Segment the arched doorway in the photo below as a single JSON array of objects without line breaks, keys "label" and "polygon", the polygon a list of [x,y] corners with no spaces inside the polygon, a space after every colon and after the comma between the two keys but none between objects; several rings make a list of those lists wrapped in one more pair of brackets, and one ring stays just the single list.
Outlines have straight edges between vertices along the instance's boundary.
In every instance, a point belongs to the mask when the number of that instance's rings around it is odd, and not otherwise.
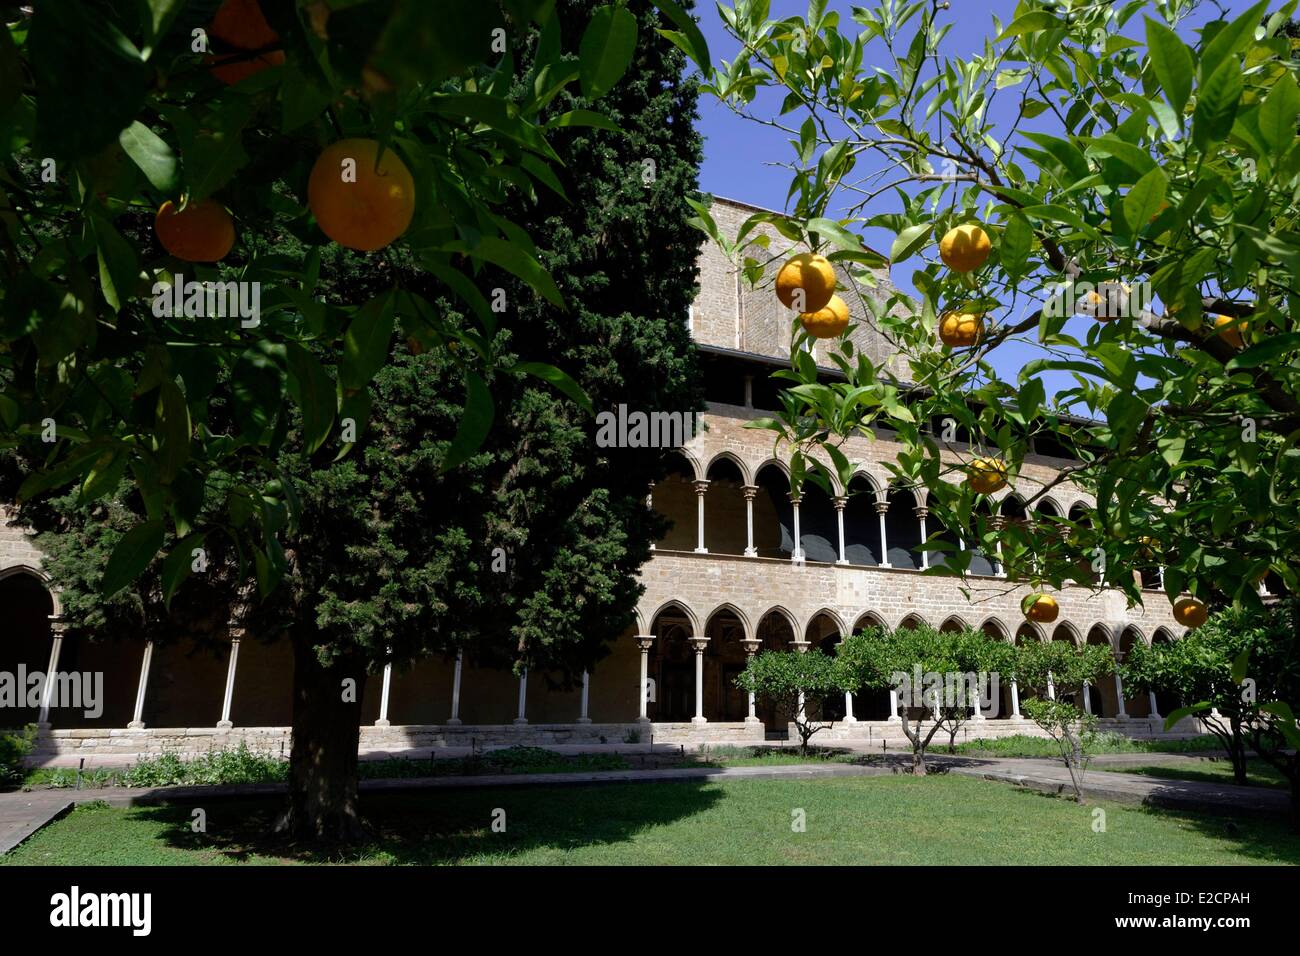
[{"label": "arched doorway", "polygon": [[[44,673],[48,667],[52,647],[51,616],[54,612],[54,602],[42,578],[33,570],[22,568],[0,572],[0,605],[5,617],[4,638],[0,640],[0,671],[14,675],[15,682],[21,669],[25,674]],[[15,687],[19,698],[16,702],[19,706],[0,708],[0,729],[18,729],[39,720],[39,706],[28,707],[26,683]]]},{"label": "arched doorway", "polygon": [[657,614],[651,626],[651,632],[655,637],[648,663],[649,675],[654,682],[647,712],[652,721],[671,723],[687,723],[695,716],[694,650],[688,641],[694,636],[690,616],[678,605],[670,604]]},{"label": "arched doorway", "polygon": [[729,457],[719,456],[709,466],[706,476],[709,482],[705,496],[705,547],[711,553],[735,555],[744,555],[747,540],[745,488],[744,476],[736,462]]},{"label": "arched doorway", "polygon": [[[1115,717],[1118,713],[1118,705],[1114,679],[1113,675],[1104,677],[1095,685],[1089,685],[1091,712],[1098,717]],[[1089,630],[1086,644],[1096,646],[1105,646],[1109,651],[1112,647],[1107,629],[1099,624]]]},{"label": "arched doorway", "polygon": [[889,565],[896,568],[921,569],[921,560],[919,546],[921,542],[919,518],[917,514],[917,500],[912,488],[890,487],[888,494],[888,510],[885,523]]},{"label": "arched doorway", "polygon": [[[1183,706],[1183,702],[1174,695],[1166,691],[1156,691],[1156,698],[1157,709],[1160,715],[1167,716]],[[1162,627],[1156,629],[1152,638],[1152,645],[1172,643],[1173,638],[1169,631]]]},{"label": "arched doorway", "polygon": [[[792,651],[795,632],[791,617],[782,610],[772,609],[763,616],[758,623],[756,636],[760,643],[759,653],[767,651]],[[765,727],[768,739],[788,739],[788,725],[784,717],[778,714],[773,704],[759,697],[756,702],[756,714]]]},{"label": "arched doorway", "polygon": [[[887,689],[865,689],[853,695],[855,717],[859,720],[887,720],[891,715],[889,707],[890,696]],[[874,612],[865,612],[853,623],[853,634],[868,629],[888,630],[882,618]]]},{"label": "arched doorway", "polygon": [[697,496],[694,485],[695,473],[689,461],[679,452],[671,452],[666,456],[667,472],[663,479],[655,483],[650,493],[650,500],[653,510],[668,520],[669,526],[656,545],[657,549],[677,551],[694,551],[697,545]]},{"label": "arched doorway", "polygon": [[846,559],[850,565],[869,566],[878,566],[881,562],[879,526],[875,488],[865,476],[858,474],[851,479],[848,488],[849,493],[844,512],[845,542]]},{"label": "arched doorway", "polygon": [[754,502],[754,542],[758,556],[788,558],[792,556],[794,548],[793,527],[793,507],[789,497],[790,485],[785,472],[775,463],[770,462],[759,468],[755,481],[759,489]]},{"label": "arched doorway", "polygon": [[[1150,704],[1149,695],[1145,693],[1135,693],[1125,686],[1125,709],[1129,717],[1150,717]],[[1121,635],[1117,661],[1123,661],[1131,649],[1135,644],[1145,642],[1138,629],[1130,625],[1124,629]]]},{"label": "arched doorway", "polygon": [[[843,637],[840,623],[829,613],[822,611],[814,615],[805,629],[804,640],[809,643],[809,651],[816,649],[830,657],[835,657],[838,653],[838,647]],[[830,722],[843,720],[846,716],[846,700],[842,693],[827,696],[822,705],[821,719]]]},{"label": "arched doorway", "polygon": [[735,682],[746,666],[749,657],[744,649],[745,629],[738,615],[729,608],[719,608],[706,622],[705,633],[709,640],[705,654],[704,671],[705,683],[704,712],[707,719],[728,722],[743,722],[748,714],[748,695]]}]

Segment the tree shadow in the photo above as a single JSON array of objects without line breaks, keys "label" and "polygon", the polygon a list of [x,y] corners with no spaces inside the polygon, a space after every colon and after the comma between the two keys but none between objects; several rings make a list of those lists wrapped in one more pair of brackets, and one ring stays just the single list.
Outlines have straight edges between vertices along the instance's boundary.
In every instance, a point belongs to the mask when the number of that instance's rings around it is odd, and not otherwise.
[{"label": "tree shadow", "polygon": [[219,853],[233,861],[263,860],[311,864],[362,864],[439,865],[493,861],[542,849],[566,851],[625,842],[641,833],[708,810],[724,796],[701,780],[645,783],[450,789],[361,793],[360,808],[371,838],[357,845],[313,844],[287,841],[271,831],[284,798],[219,801],[206,805],[206,832],[193,833],[191,812],[202,800],[132,808],[133,818],[166,826],[163,837],[172,848]]}]

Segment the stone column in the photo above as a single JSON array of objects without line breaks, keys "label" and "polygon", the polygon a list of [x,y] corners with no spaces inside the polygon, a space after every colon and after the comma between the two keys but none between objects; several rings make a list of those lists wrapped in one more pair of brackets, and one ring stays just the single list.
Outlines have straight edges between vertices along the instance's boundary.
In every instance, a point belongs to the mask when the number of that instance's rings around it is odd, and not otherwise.
[{"label": "stone column", "polygon": [[639,717],[638,722],[649,722],[648,713],[648,695],[649,691],[648,678],[648,655],[655,639],[653,635],[636,635],[635,639],[640,651]]},{"label": "stone column", "polygon": [[148,641],[145,646],[137,688],[132,720],[127,726],[131,729],[144,729],[143,712],[154,645],[153,641]]},{"label": "stone column", "polygon": [[695,690],[696,712],[691,722],[698,725],[707,723],[707,719],[704,715],[703,710],[704,706],[703,701],[704,653],[708,643],[708,638],[693,637],[688,640],[695,652]]},{"label": "stone column", "polygon": [[801,545],[800,513],[799,508],[802,496],[791,491],[789,498],[793,507],[793,534],[794,540],[793,544],[792,561],[798,563],[803,561],[803,553]]},{"label": "stone column", "polygon": [[[649,489],[646,498],[646,506],[648,511],[653,511],[653,498],[654,482],[649,482],[648,487]],[[652,541],[649,546],[652,551],[656,549],[656,544]]]},{"label": "stone column", "polygon": [[703,554],[708,553],[705,544],[704,528],[705,516],[705,494],[710,482],[706,480],[696,480],[694,486],[697,496],[697,545],[695,553]]},{"label": "stone column", "polygon": [[1047,674],[1047,687],[1046,689],[1048,700],[1055,700],[1055,690],[1052,672],[1049,670]]},{"label": "stone column", "polygon": [[899,707],[898,694],[897,689],[891,687],[889,691],[889,706],[890,712],[887,721],[901,723],[901,719],[898,713]]},{"label": "stone column", "polygon": [[375,727],[386,727],[390,726],[388,715],[391,688],[392,664],[389,660],[384,667],[381,691],[380,708],[378,718],[375,723]]},{"label": "stone column", "polygon": [[592,722],[588,715],[589,703],[589,672],[584,669],[582,680],[582,689],[580,709],[581,711],[577,722],[581,724],[587,724]]},{"label": "stone column", "polygon": [[1019,699],[1017,682],[1013,680],[1010,684],[1010,691],[1012,710],[1011,719],[1020,719]]},{"label": "stone column", "polygon": [[923,545],[921,551],[921,556],[922,570],[929,569],[928,554],[928,549],[924,547],[924,543],[928,538],[926,519],[928,515],[928,508],[924,507],[916,507],[915,512],[919,521],[921,541]]},{"label": "stone column", "polygon": [[57,683],[56,678],[66,624],[58,618],[53,615],[49,616],[52,637],[51,652],[45,676],[45,682],[41,690],[38,724],[39,729],[46,730],[50,728],[49,716],[52,694]]},{"label": "stone column", "polygon": [[[1002,542],[999,536],[995,545],[996,565],[995,572],[996,576],[1002,577],[1006,577],[1006,571],[1002,557],[1003,552],[1002,547]],[[995,516],[991,518],[990,525],[995,532],[1000,532],[1005,526],[1005,519],[1000,516]]]},{"label": "stone column", "polygon": [[840,495],[831,499],[837,515],[838,537],[838,559],[836,563],[840,565],[847,565],[845,537],[844,524],[844,513],[848,498]]},{"label": "stone column", "polygon": [[525,725],[529,722],[526,717],[526,699],[527,677],[528,673],[526,669],[521,675],[519,681],[518,706],[518,717],[512,722],[516,725]]},{"label": "stone column", "polygon": [[1091,716],[1090,684],[1088,681],[1084,681],[1082,685],[1083,705],[1085,713]]},{"label": "stone column", "polygon": [[[801,720],[805,719],[805,694],[801,689],[798,695],[797,708],[798,713]],[[811,645],[809,641],[802,641],[796,639],[790,643],[798,653],[806,653]]]},{"label": "stone column", "polygon": [[753,524],[753,507],[755,498],[759,490],[758,486],[743,486],[742,491],[746,504],[747,542],[744,555],[750,557],[757,556],[757,551],[754,545]]},{"label": "stone column", "polygon": [[888,500],[876,502],[875,506],[878,516],[881,558],[880,566],[885,568],[892,567],[888,557],[886,526],[886,516],[889,510]]},{"label": "stone column", "polygon": [[1117,717],[1122,718],[1128,717],[1124,695],[1121,677],[1117,669],[1114,675],[1118,705]]},{"label": "stone column", "polygon": [[1149,716],[1153,719],[1159,719],[1163,716],[1159,713],[1156,696],[1153,691],[1148,691],[1149,707]]},{"label": "stone column", "polygon": [[[853,697],[852,692],[845,692],[845,716],[842,722],[848,724],[853,724],[857,722],[853,708]],[[837,655],[839,646],[843,646],[844,638],[842,637],[837,646]]]},{"label": "stone column", "polygon": [[[232,635],[230,654],[222,707],[222,717],[216,726],[220,729],[229,729],[233,727],[230,717],[241,637]],[[242,631],[237,631],[233,634],[242,634]]]},{"label": "stone column", "polygon": [[463,655],[463,650],[458,650],[455,661],[453,679],[451,714],[446,723],[451,726],[459,726],[462,722],[459,716]]},{"label": "stone column", "polygon": [[974,683],[973,694],[973,701],[972,720],[977,721],[981,721],[986,719],[981,711],[981,700],[979,681],[977,677]]},{"label": "stone column", "polygon": [[[760,722],[756,714],[756,696],[752,691],[748,693],[748,715],[745,723],[756,724]],[[746,653],[748,659],[752,659],[755,655],[761,646],[759,641],[755,639],[744,639],[741,643]]]}]

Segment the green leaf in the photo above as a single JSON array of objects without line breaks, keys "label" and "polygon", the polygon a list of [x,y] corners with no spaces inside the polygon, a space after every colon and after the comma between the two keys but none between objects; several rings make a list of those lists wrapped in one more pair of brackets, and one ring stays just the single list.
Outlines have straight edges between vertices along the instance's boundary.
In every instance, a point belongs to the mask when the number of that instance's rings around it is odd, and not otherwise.
[{"label": "green leaf", "polygon": [[162,484],[170,484],[181,468],[190,457],[192,426],[189,409],[184,394],[173,379],[167,378],[161,382],[157,413],[160,420],[159,437],[161,444],[159,459],[160,472],[159,477]]},{"label": "green leaf", "polygon": [[1165,717],[1164,732],[1170,732],[1176,724],[1185,718],[1200,713],[1204,713],[1212,709],[1212,704],[1208,702],[1200,702],[1195,704],[1178,708]]},{"label": "green leaf", "polygon": [[264,349],[254,346],[244,351],[237,360],[232,371],[232,403],[235,419],[245,440],[256,442],[261,440],[279,411],[282,401],[282,372]]},{"label": "green leaf", "polygon": [[141,122],[135,121],[119,134],[119,142],[124,150],[156,190],[168,197],[175,195],[179,187],[180,173],[179,162],[168,144]]},{"label": "green leaf", "polygon": [[[687,52],[706,75],[711,69],[711,57],[705,38],[694,19],[677,4],[671,0],[652,0],[653,5],[675,25],[687,41],[689,48],[674,40],[677,45]],[[670,31],[660,30],[660,34],[667,35]]]},{"label": "green leaf", "polygon": [[898,263],[907,259],[918,252],[923,248],[933,227],[933,223],[924,223],[905,228],[896,237],[891,247],[890,257],[891,263]]},{"label": "green leaf", "polygon": [[1146,227],[1150,220],[1157,215],[1166,196],[1168,183],[1165,173],[1159,167],[1155,167],[1141,177],[1124,198],[1123,203],[1123,212],[1131,233],[1136,234]]},{"label": "green leaf", "polygon": [[314,453],[328,436],[333,425],[336,407],[336,384],[313,354],[299,344],[290,342],[286,346],[286,357],[290,378],[290,390],[297,400],[303,415],[303,442],[307,453]]},{"label": "green leaf", "polygon": [[618,82],[631,62],[637,39],[637,22],[635,16],[623,6],[607,5],[596,10],[583,34],[579,47],[580,81],[584,97],[594,100],[604,95]]},{"label": "green leaf", "polygon": [[1200,71],[1201,83],[1205,82],[1206,77],[1211,77],[1230,63],[1238,72],[1240,68],[1235,61],[1235,55],[1253,39],[1255,29],[1260,25],[1268,6],[1268,0],[1261,1],[1221,28],[1205,46],[1201,56]]},{"label": "green leaf", "polygon": [[1004,269],[1012,279],[1017,279],[1024,275],[1029,254],[1032,248],[1033,236],[1032,226],[1024,216],[1017,212],[1010,212],[1003,232],[1002,241],[999,248],[1000,260]]},{"label": "green leaf", "polygon": [[151,520],[139,524],[124,534],[113,550],[100,583],[100,595],[107,600],[135,580],[145,569],[161,548],[164,540],[164,525],[162,520]]},{"label": "green leaf", "polygon": [[162,562],[160,573],[163,590],[164,605],[169,609],[171,600],[179,586],[192,573],[195,557],[193,553],[194,549],[202,547],[206,537],[206,532],[199,531],[194,533],[175,543],[167,556]]},{"label": "green leaf", "polygon": [[1049,12],[1040,10],[1024,14],[1018,17],[996,38],[995,42],[999,42],[1008,38],[1055,28],[1060,28],[1065,25]]},{"label": "green leaf", "polygon": [[370,299],[359,309],[349,325],[344,337],[343,359],[339,371],[342,386],[347,392],[363,389],[388,360],[395,323],[392,293],[384,292]]},{"label": "green leaf", "polygon": [[1243,81],[1240,66],[1235,59],[1229,59],[1200,87],[1194,112],[1193,139],[1199,148],[1206,149],[1212,144],[1224,141],[1231,131],[1243,89]]},{"label": "green leaf", "polygon": [[139,277],[139,266],[134,247],[120,235],[106,215],[96,212],[90,216],[91,226],[96,242],[101,289],[105,300],[117,312],[133,293]]},{"label": "green leaf", "polygon": [[1274,361],[1287,353],[1300,349],[1300,332],[1288,332],[1271,335],[1263,341],[1248,348],[1230,360],[1225,367],[1229,372],[1243,368],[1253,368]]},{"label": "green leaf", "polygon": [[1152,68],[1169,103],[1177,115],[1181,117],[1190,95],[1194,68],[1192,54],[1175,32],[1163,24],[1148,17],[1146,21],[1146,37]]},{"label": "green leaf", "polygon": [[1300,111],[1300,87],[1290,71],[1284,71],[1262,103],[1258,112],[1258,121],[1260,132],[1275,154],[1280,155],[1296,142],[1296,118]]},{"label": "green leaf", "polygon": [[833,243],[840,249],[850,251],[861,251],[863,247],[862,240],[835,221],[827,218],[813,218],[807,222],[807,231],[829,239]]},{"label": "green leaf", "polygon": [[442,251],[457,252],[498,265],[523,280],[554,305],[564,308],[564,301],[551,276],[536,258],[518,245],[496,237],[484,236],[472,244],[462,241],[453,242],[440,247]]},{"label": "green leaf", "polygon": [[489,432],[494,418],[494,404],[491,394],[482,378],[474,370],[466,370],[467,396],[463,414],[457,431],[446,453],[440,471],[444,473],[465,462],[481,447]]},{"label": "green leaf", "polygon": [[588,395],[573,378],[561,370],[549,364],[537,362],[521,362],[513,366],[514,370],[529,374],[548,382],[570,398],[584,410],[590,414],[594,414],[594,408]]},{"label": "green leaf", "polygon": [[603,129],[620,133],[621,128],[603,114],[592,110],[579,109],[566,112],[555,117],[546,123],[546,128],[587,127]]}]

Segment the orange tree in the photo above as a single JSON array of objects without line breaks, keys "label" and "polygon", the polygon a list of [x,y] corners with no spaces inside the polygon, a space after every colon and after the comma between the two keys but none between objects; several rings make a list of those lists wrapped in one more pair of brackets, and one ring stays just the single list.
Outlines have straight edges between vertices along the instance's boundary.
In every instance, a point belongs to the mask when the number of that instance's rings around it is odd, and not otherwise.
[{"label": "orange tree", "polygon": [[[708,73],[712,93],[736,112],[786,132],[792,147],[788,214],[755,216],[734,236],[721,236],[702,211],[701,224],[759,280],[768,254],[749,235],[761,220],[842,264],[862,318],[906,358],[907,382],[842,343],[828,353],[843,377],[820,378],[796,322],[784,409],[764,423],[790,451],[793,474],[824,482],[827,467],[849,474],[840,442],[876,423],[895,429],[904,448],[890,466],[899,479],[929,488],[939,517],[988,552],[999,542],[1009,575],[1047,590],[1081,578],[1143,600],[1133,570],[1164,568],[1163,586],[1181,621],[1196,626],[1209,605],[1259,605],[1258,585],[1268,571],[1294,592],[1300,548],[1300,395],[1297,266],[1300,85],[1286,30],[1295,2],[1270,10],[1267,1],[1191,30],[1192,2],[1020,2],[1010,23],[993,22],[970,56],[943,56],[949,3],[925,0],[854,7],[846,18],[814,0],[805,15],[772,20],[766,0],[742,0],[719,8],[736,56]],[[994,526],[982,497],[1014,481],[1031,507],[1058,482],[1071,481],[1096,496],[1086,520]],[[872,257],[859,238],[864,226],[890,232],[893,268],[912,263],[908,292],[890,288],[870,294]],[[1046,436],[1078,460],[1045,484],[1018,474],[1031,441]],[[991,360],[1014,339],[1038,353],[1008,376]],[[953,553],[937,574],[964,574],[971,551]],[[954,422],[969,445],[930,425]],[[1044,373],[1067,383],[1049,399]]]},{"label": "orange tree", "polygon": [[[559,158],[547,139],[565,127],[612,131],[614,123],[588,106],[617,84],[637,47],[637,17],[618,3],[589,9],[563,36],[551,2],[429,3],[400,0],[289,5],[230,0],[224,3],[42,4],[0,30],[0,132],[8,147],[0,178],[3,344],[0,351],[0,437],[24,472],[17,496],[26,514],[53,497],[115,516],[112,552],[95,573],[100,598],[146,602],[145,618],[194,609],[185,585],[220,591],[236,613],[256,622],[250,600],[283,592],[306,491],[318,509],[322,491],[285,472],[284,461],[310,461],[313,475],[358,458],[374,436],[394,458],[401,453],[392,410],[371,407],[413,376],[406,362],[376,386],[397,341],[464,389],[459,428],[436,464],[447,473],[482,448],[495,420],[490,381],[531,376],[586,408],[589,400],[573,379],[546,363],[492,345],[524,309],[501,309],[506,298],[567,306],[524,229],[506,215],[536,194],[564,196]],[[357,647],[329,646],[319,622],[315,660],[298,660],[308,692],[296,693],[291,828],[310,835],[355,833],[356,706],[339,710],[338,656],[347,656],[347,676],[365,679]],[[674,3],[659,2],[660,14],[698,35]],[[383,659],[384,639],[360,649]],[[581,107],[559,109],[571,93]]]}]

